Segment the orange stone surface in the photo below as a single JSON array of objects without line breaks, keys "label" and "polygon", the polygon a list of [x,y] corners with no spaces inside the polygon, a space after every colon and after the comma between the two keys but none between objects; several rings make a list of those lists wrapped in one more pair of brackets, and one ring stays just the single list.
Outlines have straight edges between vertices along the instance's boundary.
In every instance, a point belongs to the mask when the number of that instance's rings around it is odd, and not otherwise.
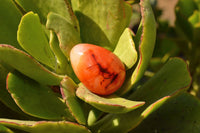
[{"label": "orange stone surface", "polygon": [[99,46],[94,45],[90,44],[79,44],[75,46],[71,50],[70,54],[70,58],[73,70],[81,82],[92,92],[99,95],[108,95],[113,93],[121,87],[125,79],[125,74],[126,74],[124,65],[117,56],[108,50]]}]

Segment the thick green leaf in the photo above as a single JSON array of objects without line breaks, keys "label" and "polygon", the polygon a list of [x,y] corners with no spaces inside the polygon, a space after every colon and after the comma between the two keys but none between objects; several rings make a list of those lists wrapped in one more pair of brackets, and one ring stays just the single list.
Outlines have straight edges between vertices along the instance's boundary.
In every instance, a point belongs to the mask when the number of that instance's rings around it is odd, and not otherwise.
[{"label": "thick green leaf", "polygon": [[52,92],[50,88],[40,84],[19,73],[9,73],[7,79],[7,88],[13,98],[18,106],[26,113],[33,116],[45,119],[51,119],[55,120],[66,119],[73,120],[73,119],[68,110],[67,107],[63,101]]},{"label": "thick green leaf", "polygon": [[156,36],[156,24],[154,16],[149,0],[141,0],[140,4],[141,8],[141,12],[142,16],[141,24],[137,32],[135,39],[135,43],[137,48],[138,48],[138,52],[139,60],[137,64],[136,68],[133,69],[133,73],[124,83],[124,84],[118,92],[119,94],[123,94],[130,90],[135,84],[136,82],[140,80],[144,73],[152,56],[154,48]]},{"label": "thick green leaf", "polygon": [[[135,101],[141,100],[146,102],[145,105],[138,109],[125,114],[117,114],[119,115],[110,114],[106,116],[101,120],[97,122],[95,126],[93,126],[94,132],[103,133],[109,133],[113,132],[118,133],[125,133],[131,130],[137,126],[141,123],[145,116],[146,108],[150,113],[151,111],[148,107],[160,99],[164,97],[176,94],[181,91],[185,90],[190,86],[191,80],[190,74],[189,74],[187,65],[184,61],[178,58],[173,58],[166,63],[158,73],[157,73],[140,88],[134,92],[132,96],[128,97],[132,100],[136,100]],[[116,123],[118,124],[113,124]]]},{"label": "thick green leaf", "polygon": [[20,120],[8,119],[0,118],[0,124],[1,124],[8,127],[17,129],[29,132],[31,127],[30,126],[35,124],[37,122],[33,121],[24,121]]},{"label": "thick green leaf", "polygon": [[125,65],[127,68],[128,69],[132,68],[135,63],[136,63],[137,59],[137,52],[135,48],[135,45],[133,39],[133,34],[131,30],[132,29],[126,28],[122,34],[120,38],[114,51],[114,55],[115,53]]},{"label": "thick green leaf", "polygon": [[62,75],[67,74],[68,70],[67,72],[68,68],[67,67],[69,66],[68,61],[64,54],[62,52],[59,46],[59,42],[56,34],[52,31],[50,31],[50,41],[49,39],[50,46],[56,57],[57,61],[57,63],[55,69],[56,73],[62,74],[64,74]]},{"label": "thick green leaf", "polygon": [[0,64],[0,101],[6,105],[8,107],[17,112],[22,113],[22,112],[16,104],[12,98],[9,93],[6,89],[6,78],[9,71],[6,69],[5,68],[5,67]]},{"label": "thick green leaf", "polygon": [[49,12],[54,12],[64,17],[67,21],[69,23],[73,25],[79,29],[78,22],[75,16],[72,11],[71,7],[68,1],[68,0],[35,0],[14,0],[27,12],[32,11],[38,14],[40,18],[42,23],[45,24],[46,24],[47,18],[47,14],[48,16]]},{"label": "thick green leaf", "polygon": [[48,133],[57,133],[55,132],[64,133],[68,132],[73,133],[91,133],[87,128],[81,125],[79,125],[76,123],[66,122],[62,121],[60,122],[43,122],[36,124],[35,125],[32,130],[31,133],[43,133],[47,131],[48,129]]},{"label": "thick green leaf", "polygon": [[11,130],[0,124],[0,133],[15,133],[11,131]]},{"label": "thick green leaf", "polygon": [[17,36],[17,31],[18,25],[20,21],[22,15],[17,8],[14,3],[13,0],[0,0],[0,31],[0,44],[11,44],[17,48],[20,48],[19,44],[18,44],[16,36]]},{"label": "thick green leaf", "polygon": [[0,119],[0,123],[6,126],[18,129],[32,133],[46,133],[44,132],[53,133],[91,133],[87,128],[81,125],[79,125],[76,123],[74,123],[66,121],[38,121],[40,122],[32,121],[24,121],[18,120],[4,119]]},{"label": "thick green leaf", "polygon": [[141,114],[141,115],[143,118],[144,119],[154,112],[155,111],[167,101],[171,96],[166,96],[158,100],[152,104],[147,107]]},{"label": "thick green leaf", "polygon": [[24,52],[17,49],[9,45],[0,45],[0,60],[11,66],[25,75],[43,84],[52,85],[59,85],[63,77],[52,72],[45,68],[30,56]]},{"label": "thick green leaf", "polygon": [[57,60],[57,64],[55,69],[56,73],[64,75],[67,75],[73,79],[73,82],[74,80],[77,84],[78,83],[80,82],[78,78],[76,76],[69,61],[60,48],[59,43],[59,41],[57,36],[52,30],[50,33],[50,46],[56,56]]},{"label": "thick green leaf", "polygon": [[60,48],[59,43],[59,41],[56,34],[52,31],[50,33],[50,46],[56,56],[57,60],[57,64],[55,69],[56,73],[64,75],[67,75],[73,79],[73,82],[74,80],[77,84],[78,83],[80,82],[78,78],[76,76],[74,72],[70,63],[67,58],[64,54]]},{"label": "thick green leaf", "polygon": [[133,101],[123,98],[113,95],[108,96],[104,97],[99,96],[91,92],[85,87],[82,85],[80,85],[76,92],[77,96],[81,99],[87,103],[104,112],[113,113],[124,113],[129,112],[145,104],[145,102],[139,101]]},{"label": "thick green leaf", "polygon": [[154,112],[146,119],[136,128],[131,132],[129,133],[152,133],[156,131],[156,132],[167,133],[199,133],[200,129],[199,125],[200,123],[200,111],[199,113],[200,107],[200,103],[199,99],[196,98],[187,93],[182,93],[182,94],[175,96],[171,98],[156,111]]},{"label": "thick green leaf", "polygon": [[112,50],[114,50],[115,46],[117,43],[121,35],[129,23],[132,11],[130,6],[122,0],[102,0],[98,1],[92,0],[71,0],[72,6],[73,9],[79,21],[80,26],[81,38],[84,44],[85,43],[89,43],[99,45],[110,48]]},{"label": "thick green leaf", "polygon": [[60,47],[63,52],[67,58],[68,56],[69,58],[69,54],[72,47],[77,44],[81,42],[79,33],[76,28],[66,20],[67,19],[58,14],[54,13],[50,13],[48,16],[47,21],[47,25],[46,23],[47,28],[54,31],[57,35],[60,43]]},{"label": "thick green leaf", "polygon": [[76,92],[75,94],[77,87],[78,89],[78,85],[75,84],[71,78],[67,77],[65,77],[61,83],[61,92],[62,96],[68,107],[70,111],[77,121],[78,123],[83,124],[85,125],[86,123],[86,117],[84,113],[84,110],[82,105],[82,101],[76,97]]},{"label": "thick green leaf", "polygon": [[55,69],[56,60],[54,55],[50,48],[50,46],[47,39],[44,31],[40,22],[39,16],[38,15],[33,13],[34,12],[29,12],[23,16],[19,25],[18,31],[17,34],[17,39],[21,47],[24,49],[32,56],[40,62],[48,66],[53,69]]}]

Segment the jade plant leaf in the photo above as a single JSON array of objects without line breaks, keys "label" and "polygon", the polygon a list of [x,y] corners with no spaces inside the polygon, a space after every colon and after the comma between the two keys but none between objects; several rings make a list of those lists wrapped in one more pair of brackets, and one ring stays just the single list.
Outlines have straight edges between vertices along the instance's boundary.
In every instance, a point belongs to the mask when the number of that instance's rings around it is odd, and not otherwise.
[{"label": "jade plant leaf", "polygon": [[72,79],[68,77],[66,77],[62,80],[61,85],[61,92],[62,96],[70,111],[74,117],[77,121],[78,123],[83,124],[85,125],[86,123],[86,117],[84,111],[84,109],[82,105],[83,104],[81,100],[76,97],[76,89],[78,88],[78,84],[77,86]]},{"label": "jade plant leaf", "polygon": [[76,124],[76,123],[65,121],[37,121],[39,122],[33,121],[24,121],[20,120],[4,119],[0,119],[0,123],[3,125],[13,128],[21,130],[32,133],[43,133],[47,131],[49,132],[47,133],[56,133],[54,132],[64,133],[68,132],[73,133],[91,133],[89,129],[88,129],[84,126]]},{"label": "jade plant leaf", "polygon": [[34,59],[29,55],[24,52],[13,47],[9,45],[2,45],[4,44],[0,45],[0,60],[4,62],[22,73],[27,76],[43,84],[52,85],[59,85],[63,77],[52,72],[47,69],[40,64]]},{"label": "jade plant leaf", "polygon": [[59,43],[59,41],[57,36],[52,30],[50,33],[50,41],[49,41],[51,49],[52,49],[57,59],[57,64],[55,69],[56,73],[64,75],[67,75],[73,79],[76,83],[80,82],[78,78],[76,76],[73,70],[69,61],[60,48]]},{"label": "jade plant leaf", "polygon": [[1,73],[0,78],[0,101],[6,105],[8,107],[17,112],[22,113],[23,113],[16,104],[10,95],[6,88],[6,79],[7,75],[9,72],[4,66],[0,64],[0,75]]},{"label": "jade plant leaf", "polygon": [[139,101],[133,101],[123,98],[116,96],[117,95],[112,95],[104,97],[99,96],[91,92],[85,87],[82,85],[80,85],[76,92],[77,96],[81,99],[87,103],[104,112],[113,113],[125,113],[133,110],[140,107],[145,104],[145,102]]},{"label": "jade plant leaf", "polygon": [[50,46],[56,57],[57,61],[57,63],[55,69],[56,73],[61,74],[67,74],[69,73],[68,70],[69,72],[68,68],[69,70],[68,66],[69,68],[69,63],[67,59],[63,53],[62,52],[59,46],[59,42],[56,34],[52,31],[50,31],[50,38],[49,42]]},{"label": "jade plant leaf", "polygon": [[20,21],[22,15],[15,5],[13,1],[14,0],[1,0],[0,9],[0,32],[0,44],[11,44],[17,48],[20,48],[19,44],[18,44],[16,36],[17,36],[17,31],[18,25]]},{"label": "jade plant leaf", "polygon": [[119,38],[125,29],[129,24],[132,11],[131,12],[131,7],[123,0],[108,0],[110,1],[104,0],[99,1],[83,0],[71,0],[72,7],[79,21],[80,27],[81,38],[83,42],[83,43],[87,43],[99,45],[110,48],[112,50],[114,50],[115,46],[118,42]]},{"label": "jade plant leaf", "polygon": [[40,0],[28,0],[30,1],[24,0],[14,0],[27,12],[32,11],[38,14],[41,20],[42,24],[46,24],[47,18],[47,16],[49,12],[53,12],[58,14],[66,18],[67,22],[73,25],[79,29],[78,22],[75,15],[73,13],[70,5],[68,1],[69,0],[44,0],[46,1]]},{"label": "jade plant leaf", "polygon": [[132,131],[129,133],[151,133],[157,131],[155,132],[170,133],[198,133],[200,129],[199,125],[200,123],[200,112],[199,114],[200,107],[200,103],[198,99],[191,95],[187,93],[181,93],[181,94],[174,96],[166,101],[159,109],[154,112],[137,127]]},{"label": "jade plant leaf", "polygon": [[25,112],[30,115],[41,118],[46,119],[55,120],[68,119],[73,120],[73,119],[68,110],[67,107],[63,101],[52,92],[50,88],[40,84],[17,72],[13,73],[9,73],[7,79],[7,88],[9,92],[15,101],[18,106]]},{"label": "jade plant leaf", "polygon": [[136,48],[138,52],[139,60],[138,60],[136,68],[133,68],[133,74],[129,77],[127,77],[127,79],[124,83],[124,84],[118,92],[120,95],[123,94],[124,94],[132,88],[135,84],[135,83],[141,79],[145,71],[152,56],[154,48],[156,37],[156,24],[154,16],[149,0],[141,0],[140,5],[142,18],[140,26],[138,30],[134,39],[135,45],[136,43]]},{"label": "jade plant leaf", "polygon": [[[151,111],[148,107],[150,107],[154,103],[158,102],[160,107],[162,105],[158,101],[164,97],[172,96],[182,91],[185,91],[190,86],[191,80],[190,73],[189,75],[187,64],[182,60],[178,58],[174,58],[170,60],[157,72],[157,73],[140,88],[133,93],[129,98],[129,99],[137,101],[140,100],[145,101],[145,105],[142,106],[142,107],[125,114],[110,114],[106,116],[95,124],[92,128],[94,129],[94,132],[103,133],[108,133],[112,132],[119,133],[124,133],[129,131],[133,129],[142,122],[145,116],[146,108],[150,113]],[[155,111],[155,109],[153,108],[149,108],[151,109]],[[155,105],[151,107],[157,107]],[[166,103],[164,102],[160,101],[163,103]],[[165,97],[164,99],[166,102]]]},{"label": "jade plant leaf", "polygon": [[23,16],[19,25],[19,26],[17,34],[17,39],[21,47],[25,50],[32,56],[40,62],[48,66],[52,69],[55,69],[56,60],[54,55],[50,48],[50,46],[47,39],[44,31],[40,22],[39,16],[38,15],[33,13],[34,12],[29,12]]},{"label": "jade plant leaf", "polygon": [[133,40],[133,34],[131,30],[132,29],[126,28],[122,34],[118,42],[114,51],[114,55],[115,53],[125,65],[127,69],[128,69],[132,68],[135,63],[136,63],[137,59],[137,52],[135,48],[135,44]]},{"label": "jade plant leaf", "polygon": [[81,42],[80,37],[78,30],[63,17],[61,15],[54,13],[50,13],[47,18],[47,22],[46,27],[49,29],[54,31],[57,35],[60,43],[60,47],[63,52],[67,58],[69,57],[69,53],[72,47],[77,44]]}]

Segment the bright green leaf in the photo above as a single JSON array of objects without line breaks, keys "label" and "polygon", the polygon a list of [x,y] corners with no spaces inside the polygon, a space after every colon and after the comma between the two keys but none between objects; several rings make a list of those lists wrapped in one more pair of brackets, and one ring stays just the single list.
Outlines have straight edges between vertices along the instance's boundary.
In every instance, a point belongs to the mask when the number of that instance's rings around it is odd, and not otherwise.
[{"label": "bright green leaf", "polygon": [[66,119],[73,120],[73,119],[68,110],[67,107],[63,101],[52,92],[50,88],[40,84],[19,73],[9,73],[7,79],[7,88],[18,106],[26,113],[33,116],[45,119],[55,120]]},{"label": "bright green leaf", "polygon": [[48,16],[47,21],[47,25],[46,23],[47,28],[54,31],[57,35],[60,43],[60,47],[62,51],[68,59],[70,51],[73,46],[81,42],[79,33],[76,28],[78,27],[75,27],[69,23],[68,22],[66,19],[58,14],[52,13],[51,12]]},{"label": "bright green leaf", "polygon": [[113,95],[108,96],[104,97],[98,96],[91,92],[86,88],[82,85],[77,89],[76,93],[78,97],[87,103],[104,112],[113,113],[124,113],[129,112],[145,104],[145,102],[139,101],[133,101],[123,98]]},{"label": "bright green leaf", "polygon": [[71,0],[72,6],[73,9],[79,21],[80,26],[81,38],[84,44],[85,43],[89,43],[99,45],[110,48],[110,49],[114,50],[115,47],[121,35],[125,29],[129,24],[132,11],[130,6],[122,0],[102,0],[98,1],[94,0]]},{"label": "bright green leaf", "polygon": [[125,114],[121,114],[113,115],[115,114],[110,114],[106,116],[92,127],[94,130],[94,132],[103,133],[109,133],[113,132],[118,133],[124,133],[129,131],[133,129],[141,123],[145,116],[145,112],[143,112],[147,109],[149,113],[150,112],[152,111],[147,108],[157,101],[159,105],[159,99],[176,94],[181,91],[184,91],[190,86],[191,80],[190,74],[189,74],[187,65],[184,61],[178,58],[174,58],[170,60],[161,68],[161,70],[160,71],[156,73],[154,77],[153,77],[149,80],[140,88],[129,97],[132,100],[138,101],[139,100],[145,101],[145,105],[138,109]]},{"label": "bright green leaf", "polygon": [[68,61],[64,54],[62,52],[59,46],[59,42],[56,34],[52,31],[50,33],[50,41],[49,39],[50,46],[55,55],[57,60],[57,64],[55,68],[56,73],[62,74],[64,74],[62,75],[67,74],[68,70],[67,72],[68,68],[67,67],[69,66]]},{"label": "bright green leaf", "polygon": [[86,123],[86,117],[84,113],[84,110],[82,105],[82,101],[76,97],[76,92],[75,94],[77,87],[78,89],[78,85],[76,85],[73,81],[73,80],[68,77],[66,77],[66,79],[65,77],[61,83],[61,90],[62,96],[70,111],[77,121],[78,123],[83,124],[85,125]]},{"label": "bright green leaf", "polygon": [[40,62],[48,66],[53,69],[55,69],[56,62],[55,57],[53,53],[50,48],[50,46],[47,39],[44,31],[40,22],[39,16],[38,15],[33,13],[34,12],[29,12],[22,17],[17,34],[17,39],[21,47],[24,49],[32,56]]},{"label": "bright green leaf", "polygon": [[67,58],[64,54],[60,48],[58,39],[56,34],[52,31],[50,33],[50,46],[56,56],[57,60],[57,64],[55,69],[56,73],[64,75],[67,75],[73,79],[73,82],[74,80],[77,84],[78,83],[80,82],[76,76],[74,72],[70,63]]},{"label": "bright green leaf", "polygon": [[142,18],[140,26],[134,39],[136,46],[138,50],[139,62],[138,60],[136,68],[133,68],[133,72],[132,76],[128,77],[124,84],[118,92],[120,94],[124,94],[132,88],[135,84],[135,83],[141,79],[145,71],[152,56],[154,48],[156,37],[156,24],[154,16],[149,0],[141,0],[140,4],[141,8],[141,12]]},{"label": "bright green leaf", "polygon": [[137,59],[137,52],[135,48],[135,45],[133,39],[133,35],[132,31],[128,28],[126,28],[122,34],[120,38],[114,51],[114,55],[115,53],[125,65],[127,68],[128,69],[132,68],[135,63],[136,63]]},{"label": "bright green leaf", "polygon": [[59,85],[63,77],[52,72],[45,68],[30,56],[24,52],[17,49],[9,45],[0,45],[0,60],[1,60],[12,67],[19,71],[25,75],[43,84],[52,85]]},{"label": "bright green leaf", "polygon": [[20,21],[22,15],[15,5],[13,1],[14,0],[0,0],[0,31],[0,44],[11,44],[17,48],[20,48],[19,44],[18,44],[16,36],[17,36],[17,33],[18,25]]},{"label": "bright green leaf", "polygon": [[26,121],[18,120],[4,119],[0,119],[0,123],[3,125],[14,128],[25,131],[32,133],[43,133],[48,131],[48,133],[91,133],[87,128],[81,125],[79,125],[76,123],[74,123],[66,121],[37,121],[39,122],[33,121]]}]

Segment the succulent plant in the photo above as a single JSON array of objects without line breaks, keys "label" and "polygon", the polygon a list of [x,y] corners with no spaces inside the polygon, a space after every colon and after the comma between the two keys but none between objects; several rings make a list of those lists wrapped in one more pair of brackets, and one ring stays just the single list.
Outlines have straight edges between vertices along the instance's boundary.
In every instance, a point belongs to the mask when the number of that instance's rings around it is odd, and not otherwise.
[{"label": "succulent plant", "polygon": [[[46,132],[51,133],[63,133],[67,132],[74,133],[112,133],[110,132],[120,133],[161,132],[179,132],[189,119],[192,126],[188,126],[185,131],[199,131],[195,125],[200,119],[194,113],[199,114],[200,105],[199,101],[186,92],[191,83],[191,78],[187,65],[184,60],[177,58],[172,58],[151,78],[144,76],[153,53],[156,36],[156,24],[154,16],[149,0],[140,0],[140,6],[141,20],[136,34],[128,27],[131,20],[132,13],[132,9],[128,2],[123,0],[14,0],[0,0],[0,91],[0,132],[24,132],[41,133]],[[91,66],[89,59],[95,59],[96,67],[93,67],[99,72],[91,73],[84,73],[84,77],[79,75],[86,69],[85,65]],[[105,89],[105,91],[111,83],[117,84],[117,87],[106,93],[97,93]],[[173,117],[175,122],[184,122],[172,129],[165,127],[174,127],[171,125]],[[92,58],[87,57],[87,50],[95,48]],[[107,82],[104,88],[99,87],[93,88],[103,82]],[[164,120],[163,126],[158,119]],[[122,78],[117,78],[122,71]],[[76,57],[77,54],[81,54],[81,57]],[[136,0],[131,2],[138,4]],[[96,78],[102,79],[97,82]],[[115,79],[120,80],[115,83]],[[190,119],[184,115],[192,117]],[[72,50],[78,47],[78,50]],[[187,106],[186,103],[192,103]]]}]

